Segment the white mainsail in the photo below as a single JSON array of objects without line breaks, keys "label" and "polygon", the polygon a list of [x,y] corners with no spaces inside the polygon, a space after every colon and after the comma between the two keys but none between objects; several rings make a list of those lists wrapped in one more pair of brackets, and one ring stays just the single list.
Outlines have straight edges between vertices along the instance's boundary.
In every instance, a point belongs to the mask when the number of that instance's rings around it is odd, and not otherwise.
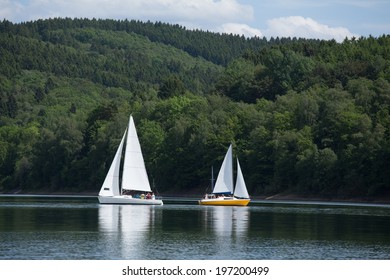
[{"label": "white mainsail", "polygon": [[151,192],[151,190],[145,166],[140,144],[138,138],[133,118],[130,115],[128,133],[126,144],[124,163],[122,179],[122,190],[134,190],[138,191]]},{"label": "white mainsail", "polygon": [[214,187],[213,193],[217,194],[220,193],[227,193],[232,194],[233,192],[233,175],[232,168],[233,164],[232,155],[232,145],[230,145],[228,150],[226,154],[220,170]]},{"label": "white mainsail", "polygon": [[99,193],[99,196],[116,196],[120,195],[119,180],[120,168],[120,164],[122,152],[124,141],[126,135],[126,131],[125,131],[119,146],[117,150],[108,172]]},{"label": "white mainsail", "polygon": [[236,183],[235,187],[234,194],[235,197],[244,198],[249,198],[249,196],[244,179],[240,166],[238,158],[237,159],[237,174]]}]

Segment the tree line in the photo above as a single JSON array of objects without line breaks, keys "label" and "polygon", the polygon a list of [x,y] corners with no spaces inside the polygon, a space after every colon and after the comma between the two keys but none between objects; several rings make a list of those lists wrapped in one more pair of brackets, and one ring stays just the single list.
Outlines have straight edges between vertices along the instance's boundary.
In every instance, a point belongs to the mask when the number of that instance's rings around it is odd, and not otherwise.
[{"label": "tree line", "polygon": [[388,168],[390,161],[390,36],[346,39],[342,42],[291,38],[251,38],[186,29],[180,26],[156,22],[74,19],[51,19],[17,24],[5,20],[0,23],[0,148],[0,192],[71,191],[99,191],[130,114],[134,115],[151,183],[161,193],[203,193],[210,184],[210,169],[218,170],[228,145],[233,142],[235,154],[239,159],[251,195],[270,195],[284,193],[330,197],[361,197],[388,196],[390,192],[390,175]]}]

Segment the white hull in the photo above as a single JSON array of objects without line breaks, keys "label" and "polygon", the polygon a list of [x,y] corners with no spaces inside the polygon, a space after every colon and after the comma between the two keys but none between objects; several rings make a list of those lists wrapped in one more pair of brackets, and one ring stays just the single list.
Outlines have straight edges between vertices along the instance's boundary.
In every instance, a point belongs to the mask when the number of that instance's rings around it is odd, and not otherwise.
[{"label": "white hull", "polygon": [[162,200],[156,199],[145,199],[135,198],[128,196],[98,196],[99,202],[99,203],[104,204],[116,204],[143,205],[163,205],[163,204]]}]

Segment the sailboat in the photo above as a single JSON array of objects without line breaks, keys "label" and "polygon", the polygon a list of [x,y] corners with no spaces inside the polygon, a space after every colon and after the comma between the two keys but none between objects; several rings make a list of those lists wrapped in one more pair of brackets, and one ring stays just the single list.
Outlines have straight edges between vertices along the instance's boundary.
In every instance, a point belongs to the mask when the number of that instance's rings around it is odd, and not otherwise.
[{"label": "sailboat", "polygon": [[[98,199],[101,204],[135,204],[158,205],[163,205],[162,200],[156,198],[152,193],[148,178],[142,153],[133,118],[134,117],[130,116],[128,128],[125,131],[108,172],[99,193]],[[124,194],[130,191],[139,193],[136,195]],[[124,158],[122,167],[122,153]],[[120,174],[122,175],[120,179]]]},{"label": "sailboat", "polygon": [[235,187],[233,192],[233,164],[232,149],[232,145],[230,145],[226,154],[217,178],[215,186],[213,186],[212,194],[206,194],[204,198],[197,202],[201,205],[207,205],[230,206],[246,206],[250,201],[249,195],[246,186],[239,162],[237,158],[237,175]]}]

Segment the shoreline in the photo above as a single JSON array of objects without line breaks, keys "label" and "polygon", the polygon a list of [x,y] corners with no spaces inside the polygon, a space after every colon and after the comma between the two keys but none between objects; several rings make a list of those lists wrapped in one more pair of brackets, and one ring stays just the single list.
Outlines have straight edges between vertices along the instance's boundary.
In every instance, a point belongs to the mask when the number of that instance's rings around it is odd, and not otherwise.
[{"label": "shoreline", "polygon": [[[330,198],[315,196],[308,196],[293,194],[278,194],[270,196],[251,196],[252,204],[263,203],[334,203],[369,204],[390,205],[390,197],[368,197],[363,198],[359,197],[343,198],[338,198],[334,197]],[[9,192],[7,193],[0,193],[0,197],[47,197],[70,198],[97,198],[98,193],[94,192],[32,192],[34,193],[26,192],[15,192],[13,193]],[[165,194],[158,194],[164,199],[174,201],[196,201],[202,197],[194,194],[185,195],[180,193],[167,193]]]}]

